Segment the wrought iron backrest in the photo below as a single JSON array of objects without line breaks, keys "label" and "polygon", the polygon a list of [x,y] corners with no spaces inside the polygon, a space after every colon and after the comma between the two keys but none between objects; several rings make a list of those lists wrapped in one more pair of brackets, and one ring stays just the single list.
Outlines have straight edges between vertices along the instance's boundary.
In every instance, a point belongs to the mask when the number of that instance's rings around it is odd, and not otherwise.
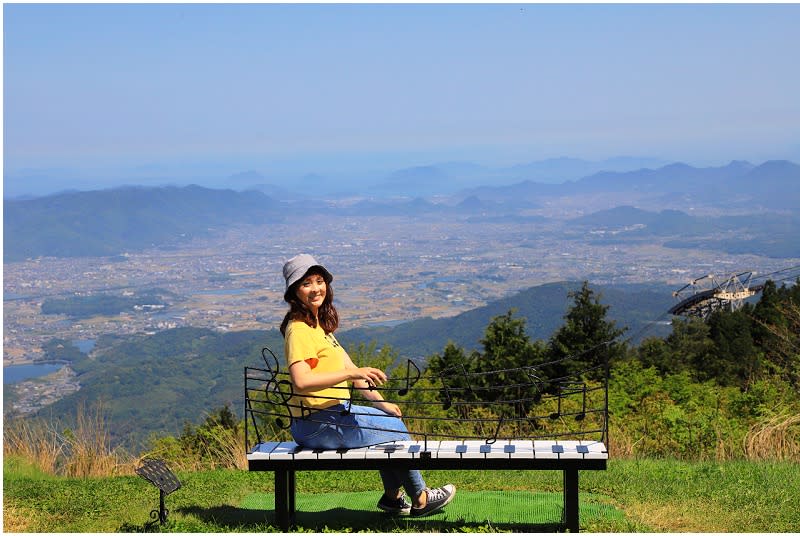
[{"label": "wrought iron backrest", "polygon": [[[410,359],[396,369],[387,383],[374,389],[381,391],[383,398],[402,407],[403,418],[412,436],[421,439],[480,439],[490,443],[498,440],[517,439],[580,439],[600,441],[608,446],[608,363],[588,365],[578,355],[532,366],[480,372],[468,372],[462,364],[437,373],[422,371],[417,363]],[[262,350],[265,367],[245,367],[245,416],[246,448],[249,453],[252,439],[258,444],[266,440],[290,439],[289,429],[293,417],[291,409],[309,419],[318,418],[321,413],[309,412],[302,403],[304,397],[294,392],[288,372],[282,370],[279,360],[268,347]],[[341,399],[347,412],[361,400],[359,390],[342,388]]]}]

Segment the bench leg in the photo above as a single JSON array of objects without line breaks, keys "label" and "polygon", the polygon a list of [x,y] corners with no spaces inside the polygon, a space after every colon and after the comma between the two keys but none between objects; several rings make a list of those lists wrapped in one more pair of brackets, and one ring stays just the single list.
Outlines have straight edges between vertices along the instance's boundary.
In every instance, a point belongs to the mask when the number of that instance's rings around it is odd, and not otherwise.
[{"label": "bench leg", "polygon": [[288,494],[289,520],[291,525],[296,525],[296,479],[294,470],[289,470],[288,481]]},{"label": "bench leg", "polygon": [[563,469],[563,496],[564,508],[563,521],[565,528],[571,532],[579,532],[579,504],[578,500],[579,494],[579,474],[577,469]]},{"label": "bench leg", "polygon": [[289,528],[295,521],[295,471],[291,470],[275,470],[275,506],[276,522],[283,532],[288,532]]}]

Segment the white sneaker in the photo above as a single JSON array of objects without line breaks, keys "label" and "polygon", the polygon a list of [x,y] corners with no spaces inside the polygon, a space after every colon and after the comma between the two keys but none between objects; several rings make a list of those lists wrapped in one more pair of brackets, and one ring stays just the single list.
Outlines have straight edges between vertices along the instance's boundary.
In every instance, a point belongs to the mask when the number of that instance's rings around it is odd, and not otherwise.
[{"label": "white sneaker", "polygon": [[453,498],[456,491],[455,486],[451,484],[433,489],[426,489],[427,495],[427,502],[425,506],[421,508],[411,507],[411,516],[416,517],[428,515],[439,510],[449,503]]}]

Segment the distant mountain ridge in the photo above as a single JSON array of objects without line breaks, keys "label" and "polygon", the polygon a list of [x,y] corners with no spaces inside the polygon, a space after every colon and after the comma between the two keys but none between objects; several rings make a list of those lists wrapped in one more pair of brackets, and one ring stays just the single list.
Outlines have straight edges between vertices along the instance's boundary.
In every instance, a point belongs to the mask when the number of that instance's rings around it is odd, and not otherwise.
[{"label": "distant mountain ridge", "polygon": [[575,224],[595,228],[617,229],[624,228],[634,229],[637,225],[650,234],[675,234],[694,233],[708,230],[710,222],[715,220],[711,218],[698,218],[681,211],[669,209],[658,212],[648,211],[625,205],[597,212],[571,220]]},{"label": "distant mountain ridge", "polygon": [[748,162],[734,161],[725,166],[713,168],[697,168],[681,163],[670,164],[657,169],[642,169],[637,171],[619,172],[601,172],[583,178],[575,182],[577,187],[593,189],[598,188],[604,191],[616,189],[643,189],[667,191],[694,191],[700,184],[705,185],[716,184],[742,177],[756,167]]},{"label": "distant mountain ridge", "polygon": [[168,245],[208,231],[209,227],[237,222],[264,222],[278,216],[276,202],[260,192],[238,192],[231,190],[215,190],[194,186],[180,187],[124,187],[108,190],[64,193],[26,200],[4,201],[4,261],[12,261],[39,256],[73,257],[80,256],[105,256],[148,247]]},{"label": "distant mountain ridge", "polygon": [[511,183],[515,181],[528,181],[546,184],[558,184],[603,171],[624,171],[665,164],[662,160],[651,158],[619,157],[598,161],[590,161],[576,158],[560,157],[496,168],[465,162],[451,162],[409,167],[392,172],[381,181],[372,185],[365,185],[366,189],[374,189],[376,193],[386,193],[415,196],[423,195],[450,194],[471,185],[475,187],[482,184]]},{"label": "distant mountain ridge", "polygon": [[474,195],[482,199],[501,201],[518,202],[522,199],[539,199],[543,197],[582,194],[638,191],[654,195],[681,194],[703,202],[750,204],[755,208],[763,208],[783,210],[796,209],[800,204],[800,165],[787,161],[769,161],[757,166],[744,161],[734,161],[723,167],[697,168],[679,163],[671,164],[660,168],[621,172],[600,172],[580,179],[559,184],[544,184],[528,180],[508,186],[485,186],[460,192],[464,196]]},{"label": "distant mountain ridge", "polygon": [[[304,208],[340,216],[458,216],[469,222],[503,223],[544,221],[543,216],[533,216],[527,211],[551,203],[551,199],[604,194],[611,202],[635,191],[652,206],[662,206],[670,200],[678,200],[674,205],[690,207],[695,202],[726,209],[749,210],[758,214],[756,234],[745,241],[718,242],[716,246],[727,251],[748,251],[776,256],[800,256],[800,246],[794,236],[800,234],[800,223],[795,215],[800,205],[800,166],[789,161],[769,161],[757,166],[738,160],[718,168],[696,168],[683,164],[671,164],[660,168],[621,172],[602,172],[558,185],[525,181],[509,186],[484,186],[467,190],[447,200],[415,197],[361,199],[353,203],[329,204],[322,200],[303,200]],[[193,185],[182,187],[124,187],[106,190],[66,192],[34,199],[4,199],[4,261],[11,262],[42,256],[108,256],[150,247],[161,247],[207,233],[218,226],[240,223],[261,224],[287,217],[298,201],[279,201],[261,191],[216,190]],[[617,206],[566,223],[571,226],[607,226],[616,224],[645,225],[639,233],[696,235],[710,222],[673,209],[657,215],[647,214],[623,201]],[[726,224],[748,225],[747,221],[717,220],[708,229],[723,229]],[[244,181],[264,178],[255,172],[247,172],[238,178]],[[401,183],[412,181],[411,177],[400,173],[395,180]],[[782,215],[767,217],[765,211],[783,211]],[[274,188],[272,192],[279,195],[286,190]],[[415,171],[424,174],[430,171],[421,168]]]}]

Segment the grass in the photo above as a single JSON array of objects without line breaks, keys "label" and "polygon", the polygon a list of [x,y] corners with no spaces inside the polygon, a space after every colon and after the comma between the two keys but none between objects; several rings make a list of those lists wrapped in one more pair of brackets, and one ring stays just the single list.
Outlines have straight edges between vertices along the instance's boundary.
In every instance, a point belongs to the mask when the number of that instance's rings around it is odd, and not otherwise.
[{"label": "grass", "polygon": [[[649,460],[610,460],[608,471],[581,471],[581,527],[590,532],[800,532],[800,464],[788,462],[734,461],[720,463]],[[50,476],[19,457],[4,458],[3,492],[4,532],[140,532],[158,504],[158,490],[139,476],[83,477]],[[379,479],[374,471],[349,471],[341,472],[302,472],[297,474],[299,532],[480,532],[553,530],[553,518],[531,519],[526,524],[462,519],[454,508],[450,515],[422,520],[398,520],[377,514],[372,507],[361,509],[377,500]],[[170,522],[159,530],[170,532],[276,532],[270,494],[273,490],[272,474],[220,469],[207,471],[177,472],[183,486],[166,498]],[[486,491],[512,493],[516,500],[526,500],[522,493],[529,493],[531,503],[560,497],[561,474],[553,471],[510,472],[438,471],[424,474],[432,486],[450,480],[458,486],[462,507],[472,510]],[[313,512],[312,503],[326,494],[341,494],[343,503],[334,508],[323,505],[320,512]]]},{"label": "grass", "polygon": [[610,461],[608,475],[586,473],[582,483],[591,491],[613,497],[616,504],[624,510],[627,517],[655,531],[674,532],[797,532],[800,528],[800,512],[795,506],[800,503],[800,465],[789,462],[754,462],[750,461],[706,462],[684,462],[661,460],[635,460],[631,461]]},{"label": "grass", "polygon": [[[437,532],[494,531],[554,532],[558,530],[562,512],[562,494],[536,491],[493,491],[459,491],[454,501],[444,509],[430,516],[418,519],[409,517],[399,518],[388,517],[375,508],[376,496],[375,491],[353,492],[348,491],[322,494],[308,494],[298,497],[297,525],[305,527],[324,527],[342,532],[357,530],[373,530],[377,527],[407,532],[425,532],[433,530]],[[623,521],[623,513],[610,505],[598,502],[596,497],[584,493],[583,502],[584,520],[596,522],[602,520],[609,526],[611,521]],[[273,505],[273,494],[258,493],[250,496],[242,503],[242,507],[261,510],[267,505]]]}]

